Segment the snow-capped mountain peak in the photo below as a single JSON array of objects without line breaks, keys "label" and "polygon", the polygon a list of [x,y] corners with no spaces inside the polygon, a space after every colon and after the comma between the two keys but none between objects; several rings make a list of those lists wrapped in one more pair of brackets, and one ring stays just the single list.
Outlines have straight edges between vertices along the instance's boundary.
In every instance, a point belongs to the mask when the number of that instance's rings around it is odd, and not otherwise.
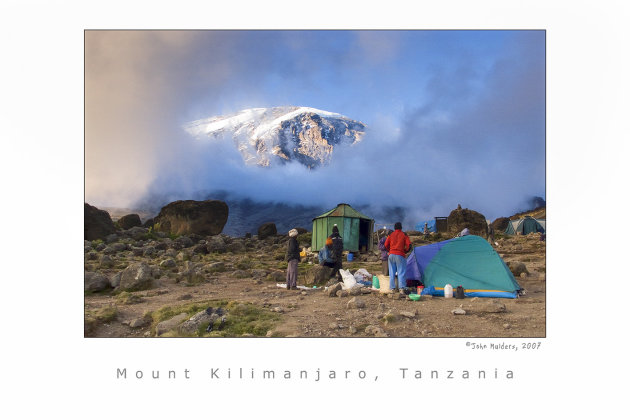
[{"label": "snow-capped mountain peak", "polygon": [[365,131],[365,125],[358,121],[352,120],[340,114],[308,107],[274,107],[272,108],[255,108],[243,110],[229,115],[212,117],[193,121],[185,125],[184,129],[195,138],[200,139],[211,137],[216,139],[231,138],[242,155],[246,163],[264,166],[270,166],[276,163],[284,163],[295,160],[310,168],[314,168],[329,162],[335,146],[346,144],[352,145],[360,141]]}]

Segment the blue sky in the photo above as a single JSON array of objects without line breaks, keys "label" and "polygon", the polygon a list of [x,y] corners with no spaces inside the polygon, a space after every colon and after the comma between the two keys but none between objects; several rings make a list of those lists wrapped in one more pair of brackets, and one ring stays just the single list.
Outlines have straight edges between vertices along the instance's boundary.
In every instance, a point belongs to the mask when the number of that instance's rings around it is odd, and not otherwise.
[{"label": "blue sky", "polygon": [[[86,32],[86,201],[96,205],[129,207],[149,193],[165,193],[187,199],[197,191],[222,189],[257,199],[333,206],[339,202],[383,206],[398,205],[408,210],[409,220],[447,215],[458,204],[482,212],[488,219],[510,215],[524,208],[528,197],[545,195],[545,33],[541,31],[90,31]],[[337,112],[368,125],[364,141],[351,148],[337,150],[329,167],[310,172],[292,165],[273,170],[245,167],[231,145],[194,142],[181,129],[182,124],[191,120],[225,114],[252,107],[268,107],[287,105],[307,106]]]}]

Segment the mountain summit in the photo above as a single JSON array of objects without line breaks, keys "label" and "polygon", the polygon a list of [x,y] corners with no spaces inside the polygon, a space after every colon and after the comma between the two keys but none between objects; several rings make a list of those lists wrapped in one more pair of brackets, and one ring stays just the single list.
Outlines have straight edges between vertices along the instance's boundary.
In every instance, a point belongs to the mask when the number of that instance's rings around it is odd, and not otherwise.
[{"label": "mountain summit", "polygon": [[335,146],[346,144],[352,145],[360,141],[365,131],[365,125],[358,121],[352,120],[340,114],[307,107],[275,107],[246,109],[231,115],[211,117],[190,122],[182,127],[196,139],[211,138],[220,139],[231,138],[247,163],[268,166],[296,161],[310,168],[316,168],[329,162]]}]

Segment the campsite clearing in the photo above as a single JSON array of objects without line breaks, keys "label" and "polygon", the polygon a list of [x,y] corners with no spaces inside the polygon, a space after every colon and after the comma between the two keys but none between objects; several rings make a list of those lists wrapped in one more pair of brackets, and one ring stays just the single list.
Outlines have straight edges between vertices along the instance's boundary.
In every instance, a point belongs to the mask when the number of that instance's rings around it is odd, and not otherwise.
[{"label": "campsite clearing", "polygon": [[[251,276],[242,277],[226,272],[215,275],[208,281],[195,284],[179,281],[171,277],[161,277],[154,289],[123,294],[104,292],[85,295],[85,335],[95,337],[155,337],[157,324],[186,312],[188,318],[206,307],[241,305],[241,314],[247,312],[260,319],[267,314],[274,315],[251,332],[234,333],[235,329],[227,333],[217,328],[209,333],[200,329],[184,334],[173,330],[161,336],[205,336],[334,337],[545,337],[546,333],[546,307],[545,242],[539,241],[539,234],[498,239],[495,248],[507,264],[524,264],[527,271],[515,278],[527,294],[516,299],[477,298],[453,299],[423,296],[419,302],[397,298],[375,291],[357,296],[330,297],[324,289],[288,290],[277,287],[278,278],[256,279]],[[380,262],[362,261],[360,257],[352,263],[344,262],[344,268],[365,267],[370,273],[379,274]],[[228,324],[236,325],[236,311],[228,312]],[[251,256],[235,256],[234,262],[256,257],[253,252]],[[456,308],[464,309],[465,315],[453,314]],[[97,314],[108,311],[108,317],[99,318]]]}]

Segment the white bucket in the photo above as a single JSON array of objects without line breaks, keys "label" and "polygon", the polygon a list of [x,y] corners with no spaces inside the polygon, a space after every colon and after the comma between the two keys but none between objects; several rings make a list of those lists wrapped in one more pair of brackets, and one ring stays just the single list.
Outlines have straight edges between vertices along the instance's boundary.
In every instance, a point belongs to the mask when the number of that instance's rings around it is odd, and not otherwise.
[{"label": "white bucket", "polygon": [[453,288],[450,284],[446,284],[444,288],[444,297],[447,298],[452,298],[453,296]]},{"label": "white bucket", "polygon": [[390,291],[391,290],[389,284],[390,284],[390,280],[389,276],[387,276],[380,274],[379,276],[378,274],[379,285],[379,289],[381,293],[386,293]]}]

